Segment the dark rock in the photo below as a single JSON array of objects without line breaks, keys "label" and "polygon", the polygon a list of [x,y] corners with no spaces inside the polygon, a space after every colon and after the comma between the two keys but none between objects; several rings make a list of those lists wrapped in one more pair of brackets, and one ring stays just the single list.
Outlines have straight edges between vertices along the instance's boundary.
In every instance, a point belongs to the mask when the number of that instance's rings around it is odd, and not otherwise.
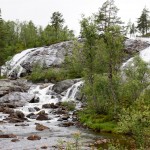
[{"label": "dark rock", "polygon": [[3,110],[3,113],[7,114],[11,114],[15,112],[14,111],[12,108],[5,107]]},{"label": "dark rock", "polygon": [[62,120],[64,119],[60,118],[56,121],[64,121]]},{"label": "dark rock", "polygon": [[17,136],[13,134],[2,134],[4,135],[0,135],[0,138],[16,138]]},{"label": "dark rock", "polygon": [[65,109],[60,108],[54,112],[56,113],[54,114],[67,114],[67,111]]},{"label": "dark rock", "polygon": [[21,111],[17,111],[13,113],[8,116],[9,117],[4,120],[8,120],[9,123],[15,123],[22,122],[28,119],[25,118],[25,116]]},{"label": "dark rock", "polygon": [[7,118],[6,121],[7,119],[9,123],[18,123],[23,122],[25,121],[17,118]]},{"label": "dark rock", "polygon": [[72,122],[62,122],[64,123],[60,124],[60,126],[66,127],[73,126],[75,124]]},{"label": "dark rock", "polygon": [[36,135],[31,135],[26,139],[31,140],[40,140],[42,138],[40,136]]},{"label": "dark rock", "polygon": [[49,148],[45,145],[41,147],[41,149],[45,149]]},{"label": "dark rock", "polygon": [[70,115],[63,115],[61,118],[61,119],[66,120],[68,120],[69,116]]},{"label": "dark rock", "polygon": [[4,109],[1,105],[0,107],[0,112],[3,112],[4,110]]},{"label": "dark rock", "polygon": [[17,118],[24,120],[25,115],[24,114],[24,113],[20,111],[16,111],[14,114],[14,117]]},{"label": "dark rock", "polygon": [[29,101],[31,102],[29,103],[39,103],[40,100],[39,97],[35,98],[35,97]]},{"label": "dark rock", "polygon": [[35,107],[33,108],[37,111],[41,110],[39,109],[41,108]]},{"label": "dark rock", "polygon": [[47,115],[45,112],[45,110],[41,110],[38,114],[39,115]]},{"label": "dark rock", "polygon": [[36,130],[41,131],[48,129],[49,129],[49,128],[41,124],[37,123],[36,124]]},{"label": "dark rock", "polygon": [[30,116],[30,119],[35,119],[39,116],[37,115],[34,115]]},{"label": "dark rock", "polygon": [[31,118],[29,117],[36,115],[33,113],[31,113],[25,116],[28,118]]},{"label": "dark rock", "polygon": [[37,111],[33,108],[28,108],[28,111],[30,112],[34,112]]},{"label": "dark rock", "polygon": [[29,126],[29,124],[15,124],[15,126]]},{"label": "dark rock", "polygon": [[12,139],[11,142],[17,142],[21,140],[18,139]]},{"label": "dark rock", "polygon": [[55,103],[50,103],[52,104],[46,104],[42,105],[42,108],[50,108],[55,109],[59,107],[60,106],[53,104]]},{"label": "dark rock", "polygon": [[46,115],[41,114],[35,119],[38,120],[42,120],[40,121],[45,120],[49,120],[48,116]]}]

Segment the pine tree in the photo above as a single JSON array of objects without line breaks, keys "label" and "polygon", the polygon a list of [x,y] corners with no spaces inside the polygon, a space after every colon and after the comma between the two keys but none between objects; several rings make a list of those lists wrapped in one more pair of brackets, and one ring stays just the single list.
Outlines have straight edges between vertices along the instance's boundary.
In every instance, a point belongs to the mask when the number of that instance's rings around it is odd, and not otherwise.
[{"label": "pine tree", "polygon": [[4,24],[3,20],[1,16],[1,8],[0,11],[0,76],[1,74],[1,65],[3,65],[5,60],[5,56],[6,58],[5,53],[5,48],[4,50],[5,46],[5,35]]},{"label": "pine tree", "polygon": [[137,28],[142,34],[143,35],[147,34],[147,33],[150,28],[150,19],[148,18],[150,18],[148,9],[146,8],[144,8],[140,17],[138,18],[137,23],[137,25],[138,23]]},{"label": "pine tree", "polygon": [[115,1],[113,0],[106,0],[108,1],[104,2],[98,13],[98,14],[95,15],[95,19],[98,24],[99,31],[106,31],[107,28],[111,26],[118,25],[122,24],[123,23],[117,15],[119,9],[115,6]]},{"label": "pine tree", "polygon": [[58,34],[59,30],[63,27],[64,20],[62,14],[59,12],[54,12],[52,15],[51,19],[51,23],[52,27],[54,27],[56,35],[56,39],[58,39]]}]

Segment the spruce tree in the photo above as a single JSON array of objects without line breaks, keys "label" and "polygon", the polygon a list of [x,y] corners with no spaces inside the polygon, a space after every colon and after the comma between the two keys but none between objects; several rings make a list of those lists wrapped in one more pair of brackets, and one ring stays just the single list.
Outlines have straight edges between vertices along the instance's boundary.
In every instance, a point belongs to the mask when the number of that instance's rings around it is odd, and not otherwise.
[{"label": "spruce tree", "polygon": [[95,19],[98,24],[99,31],[106,31],[107,28],[111,26],[117,25],[121,25],[123,22],[119,19],[121,18],[117,16],[118,10],[119,10],[115,4],[115,1],[113,0],[106,0],[108,1],[104,2],[102,6],[99,10],[98,14],[95,15]]},{"label": "spruce tree", "polygon": [[5,60],[5,48],[4,50],[5,46],[5,33],[4,26],[4,22],[1,16],[1,8],[0,11],[0,66],[3,65],[3,64]]},{"label": "spruce tree", "polygon": [[138,19],[137,22],[137,28],[142,34],[143,35],[147,34],[147,33],[150,28],[150,19],[149,12],[147,8],[144,8],[141,15]]},{"label": "spruce tree", "polygon": [[58,39],[58,34],[59,30],[63,27],[64,20],[62,14],[59,12],[54,12],[52,15],[51,19],[51,23],[52,27],[54,27],[56,35],[56,39]]}]

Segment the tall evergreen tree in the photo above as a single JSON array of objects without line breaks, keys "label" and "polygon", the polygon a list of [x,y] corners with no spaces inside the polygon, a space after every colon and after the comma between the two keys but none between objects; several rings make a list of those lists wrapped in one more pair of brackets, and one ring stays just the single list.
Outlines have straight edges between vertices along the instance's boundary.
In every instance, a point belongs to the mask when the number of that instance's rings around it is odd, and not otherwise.
[{"label": "tall evergreen tree", "polygon": [[122,20],[121,22],[120,17],[117,16],[118,10],[119,10],[115,4],[115,1],[113,0],[106,0],[108,1],[104,2],[98,13],[98,14],[95,15],[96,22],[98,23],[99,32],[100,31],[105,31],[108,27],[116,25],[118,25],[122,24]]},{"label": "tall evergreen tree", "polygon": [[141,15],[138,19],[137,22],[137,28],[142,34],[143,35],[147,34],[147,33],[150,28],[150,19],[149,12],[147,8],[144,8]]},{"label": "tall evergreen tree", "polygon": [[5,34],[6,36],[4,28],[4,22],[1,16],[1,8],[0,11],[0,66],[3,65],[3,64],[5,60],[5,49],[4,51],[5,45]]},{"label": "tall evergreen tree", "polygon": [[54,27],[56,35],[56,39],[58,39],[58,34],[59,30],[63,27],[64,20],[62,14],[59,12],[54,12],[52,15],[51,19],[51,23],[52,27]]}]

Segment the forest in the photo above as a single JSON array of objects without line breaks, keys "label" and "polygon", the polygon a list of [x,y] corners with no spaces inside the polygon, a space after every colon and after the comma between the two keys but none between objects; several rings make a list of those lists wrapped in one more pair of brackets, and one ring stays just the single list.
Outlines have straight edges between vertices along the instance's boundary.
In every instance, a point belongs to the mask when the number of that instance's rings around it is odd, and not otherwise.
[{"label": "forest", "polygon": [[[83,101],[85,104],[84,108],[78,112],[78,119],[85,126],[97,132],[104,132],[124,135],[130,137],[129,147],[116,143],[110,146],[111,150],[122,150],[131,148],[138,150],[148,150],[150,146],[150,87],[149,89],[150,81],[150,73],[149,64],[145,62],[135,53],[130,55],[123,51],[124,47],[124,43],[127,38],[138,36],[139,37],[150,37],[150,17],[148,8],[144,8],[140,16],[137,16],[137,22],[132,23],[130,20],[125,26],[125,24],[118,15],[119,10],[115,4],[115,0],[106,0],[97,12],[89,17],[82,16],[80,23],[81,29],[79,37],[84,42],[78,42],[79,38],[74,35],[73,31],[64,26],[65,20],[60,12],[54,12],[50,18],[50,23],[44,28],[38,27],[31,21],[27,22],[11,21],[5,21],[2,16],[2,12],[0,15],[0,66],[12,58],[12,56],[28,48],[47,46],[64,41],[73,41],[74,43],[72,54],[65,57],[65,61],[58,71],[54,68],[47,69],[37,66],[33,70],[26,78],[34,82],[40,82],[46,79],[50,81],[56,82],[67,79],[83,78],[84,82],[84,85],[82,89],[83,97]],[[125,68],[122,68],[122,63],[129,57],[134,57],[133,62],[129,63]]]}]

